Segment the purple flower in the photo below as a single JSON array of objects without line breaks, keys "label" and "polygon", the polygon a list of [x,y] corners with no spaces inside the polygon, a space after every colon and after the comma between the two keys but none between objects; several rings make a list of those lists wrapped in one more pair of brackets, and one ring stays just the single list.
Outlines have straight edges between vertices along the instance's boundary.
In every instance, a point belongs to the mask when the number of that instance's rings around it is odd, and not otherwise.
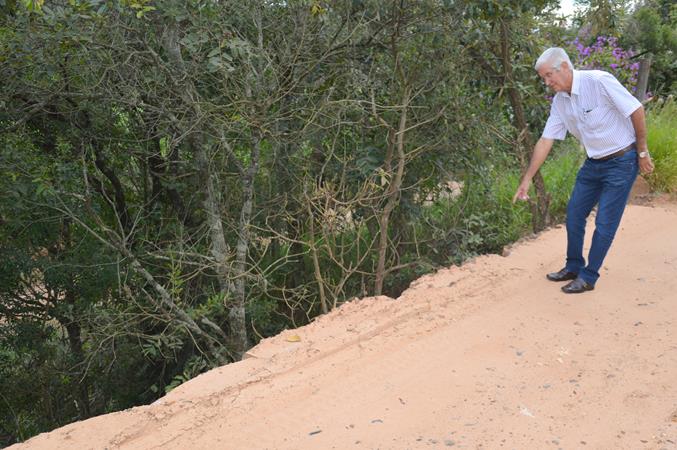
[{"label": "purple flower", "polygon": [[630,50],[626,50],[618,45],[618,38],[611,36],[598,36],[592,40],[589,46],[585,46],[587,39],[584,34],[580,33],[578,37],[568,43],[571,52],[576,54],[571,56],[576,65],[582,69],[598,69],[607,70],[614,73],[621,83],[630,88],[637,83],[637,73],[639,68],[639,64],[629,59],[634,53]]}]

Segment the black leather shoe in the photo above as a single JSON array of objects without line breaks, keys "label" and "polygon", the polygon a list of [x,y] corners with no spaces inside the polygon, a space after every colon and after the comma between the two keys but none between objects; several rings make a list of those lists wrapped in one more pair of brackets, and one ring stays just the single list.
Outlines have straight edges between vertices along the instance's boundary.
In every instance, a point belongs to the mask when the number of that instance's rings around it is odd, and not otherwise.
[{"label": "black leather shoe", "polygon": [[578,274],[577,273],[569,272],[565,267],[559,271],[547,274],[546,277],[548,280],[557,282],[561,281],[574,280],[577,278]]},{"label": "black leather shoe", "polygon": [[576,278],[576,279],[567,284],[561,288],[563,292],[568,294],[577,293],[582,293],[588,291],[594,290],[594,285],[589,284],[581,278]]}]

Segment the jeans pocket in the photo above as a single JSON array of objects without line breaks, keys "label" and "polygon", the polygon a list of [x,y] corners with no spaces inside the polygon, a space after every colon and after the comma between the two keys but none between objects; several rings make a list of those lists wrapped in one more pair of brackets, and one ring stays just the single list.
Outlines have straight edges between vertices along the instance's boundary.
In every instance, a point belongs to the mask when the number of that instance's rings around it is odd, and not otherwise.
[{"label": "jeans pocket", "polygon": [[623,185],[627,183],[633,183],[638,173],[638,164],[636,154],[635,152],[629,152],[629,153],[618,158],[616,158],[610,161],[608,175],[608,179],[612,185],[617,186]]}]

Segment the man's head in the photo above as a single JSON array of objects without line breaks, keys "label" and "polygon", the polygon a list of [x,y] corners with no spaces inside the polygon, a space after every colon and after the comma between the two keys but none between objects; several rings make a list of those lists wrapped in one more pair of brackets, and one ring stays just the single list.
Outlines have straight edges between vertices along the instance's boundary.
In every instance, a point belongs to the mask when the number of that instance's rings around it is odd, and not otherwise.
[{"label": "man's head", "polygon": [[555,47],[548,49],[542,53],[535,64],[535,68],[539,75],[547,86],[556,92],[571,92],[573,80],[573,66],[567,54],[562,48]]}]

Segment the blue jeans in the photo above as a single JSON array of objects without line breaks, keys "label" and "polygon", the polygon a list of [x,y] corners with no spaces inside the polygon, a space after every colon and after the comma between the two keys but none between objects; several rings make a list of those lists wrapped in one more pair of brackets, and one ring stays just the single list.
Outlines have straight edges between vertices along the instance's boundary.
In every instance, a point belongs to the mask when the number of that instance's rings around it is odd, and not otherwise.
[{"label": "blue jeans", "polygon": [[[599,270],[610,247],[621,220],[632,186],[638,174],[637,150],[634,149],[619,157],[604,161],[599,161],[588,158],[579,170],[571,197],[568,204],[566,224],[567,234],[567,249],[566,270],[577,274],[588,283],[594,285],[599,277]],[[598,207],[594,232],[587,265],[583,255],[583,248],[586,220],[596,203]]]}]

